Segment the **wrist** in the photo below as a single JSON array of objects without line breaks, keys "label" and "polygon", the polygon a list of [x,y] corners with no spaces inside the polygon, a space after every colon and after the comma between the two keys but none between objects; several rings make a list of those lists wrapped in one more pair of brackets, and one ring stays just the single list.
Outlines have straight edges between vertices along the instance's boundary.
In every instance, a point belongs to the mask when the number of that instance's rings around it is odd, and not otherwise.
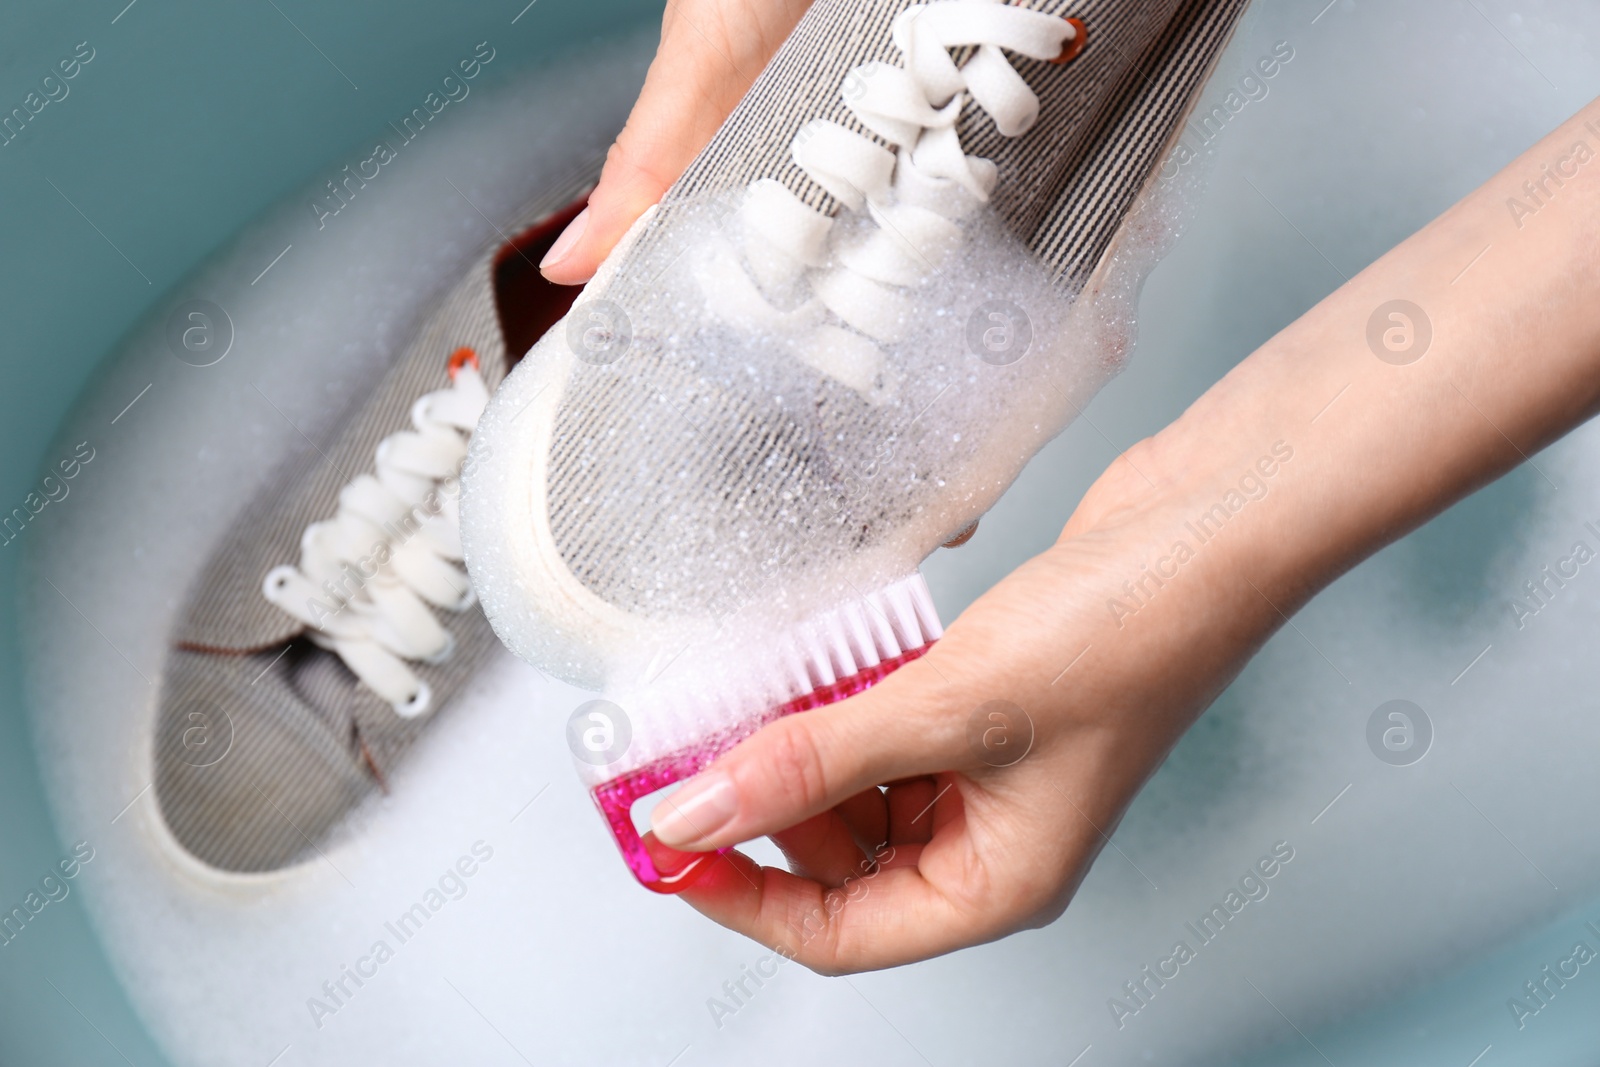
[{"label": "wrist", "polygon": [[1345,382],[1330,383],[1316,366],[1302,373],[1286,373],[1285,344],[1278,337],[1239,366],[1165,429],[1131,447],[1092,485],[1051,553],[1074,559],[1086,551],[1108,563],[1094,575],[1095,620],[1101,637],[1094,648],[1115,650],[1141,671],[1162,660],[1185,659],[1190,688],[1174,705],[1175,725],[1186,726],[1290,615],[1338,573],[1308,499],[1332,487],[1317,482],[1326,472],[1311,473],[1326,443],[1312,419]]},{"label": "wrist", "polygon": [[[1233,380],[1242,367],[1161,432],[1134,445],[1093,484],[1063,531],[1059,545],[1088,536],[1109,537],[1141,546],[1137,573],[1114,584],[1125,600],[1137,604],[1182,574],[1204,573],[1205,581],[1182,584],[1207,588],[1220,584],[1254,590],[1267,601],[1291,611],[1325,583],[1325,547],[1303,515],[1308,469],[1319,451],[1302,418],[1297,425],[1251,409],[1247,384]],[[1221,609],[1198,602],[1192,608],[1208,617]],[[1293,400],[1278,388],[1278,400]]]},{"label": "wrist", "polygon": [[1288,613],[1353,565],[1522,461],[1600,409],[1600,322],[1593,314],[1593,280],[1600,271],[1600,170],[1581,169],[1535,227],[1519,228],[1506,218],[1505,197],[1521,188],[1522,177],[1600,127],[1598,101],[1413,237],[1377,260],[1234,368],[1172,424],[1128,451],[1094,486],[1063,536],[1095,526],[1120,511],[1177,514],[1214,507],[1245,472],[1280,443],[1295,454],[1270,481],[1263,499],[1232,510],[1225,555]]}]

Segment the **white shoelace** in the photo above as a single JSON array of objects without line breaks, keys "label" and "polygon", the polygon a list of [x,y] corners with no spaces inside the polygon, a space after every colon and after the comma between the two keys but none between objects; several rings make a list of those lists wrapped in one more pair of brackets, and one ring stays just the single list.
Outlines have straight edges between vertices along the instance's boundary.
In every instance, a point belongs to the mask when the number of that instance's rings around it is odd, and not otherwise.
[{"label": "white shoelace", "polygon": [[[1038,118],[1039,101],[1002,51],[1044,60],[1070,59],[1069,44],[1081,45],[1081,23],[991,0],[937,0],[905,9],[893,22],[892,38],[902,54],[904,67],[871,61],[853,68],[840,90],[846,105],[861,124],[895,147],[893,152],[837,123],[816,119],[802,127],[791,148],[793,161],[849,211],[866,209],[875,225],[862,239],[840,242],[833,219],[812,210],[778,181],[764,178],[749,185],[737,214],[743,225],[742,248],[719,241],[697,268],[697,280],[719,318],[739,328],[802,334],[801,359],[873,400],[885,398],[883,346],[903,340],[912,317],[912,301],[900,291],[937,272],[962,242],[961,219],[988,201],[997,173],[991,160],[965,154],[954,127],[967,94],[990,115],[1002,136],[1026,134]],[[972,57],[958,68],[948,50],[975,46]]]},{"label": "white shoelace", "polygon": [[452,386],[421,396],[410,409],[414,429],[391,433],[375,449],[375,474],[360,474],[340,491],[336,516],[305,528],[298,566],[276,566],[265,578],[262,591],[271,603],[303,622],[312,641],[336,653],[364,684],[392,705],[397,714],[410,719],[431,710],[432,689],[410,669],[406,661],[441,662],[452,654],[455,641],[429,607],[458,612],[475,604],[475,594],[461,566],[458,479],[473,429],[489,398],[471,350],[460,350],[451,361]]}]

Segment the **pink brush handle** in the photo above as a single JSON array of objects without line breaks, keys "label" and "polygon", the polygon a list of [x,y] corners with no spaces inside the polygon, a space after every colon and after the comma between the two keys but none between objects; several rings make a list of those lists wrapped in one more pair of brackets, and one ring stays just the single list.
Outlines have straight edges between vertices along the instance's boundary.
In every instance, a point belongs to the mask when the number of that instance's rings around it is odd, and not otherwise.
[{"label": "pink brush handle", "polygon": [[661,894],[678,893],[691,886],[710,865],[709,860],[727,850],[710,853],[677,852],[656,844],[657,852],[669,852],[684,859],[685,864],[666,874],[659,871],[632,820],[631,809],[636,800],[694,775],[763,726],[786,715],[828,705],[865,690],[905,664],[923,655],[932,646],[932,641],[797,698],[756,719],[720,733],[597,786],[591,791],[597,805],[607,822],[626,863],[643,886]]}]

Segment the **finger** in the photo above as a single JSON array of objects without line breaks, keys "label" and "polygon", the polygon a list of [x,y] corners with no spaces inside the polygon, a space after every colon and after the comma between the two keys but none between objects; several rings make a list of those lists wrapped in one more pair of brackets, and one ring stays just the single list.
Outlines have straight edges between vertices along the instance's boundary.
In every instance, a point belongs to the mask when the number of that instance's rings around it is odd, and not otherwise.
[{"label": "finger", "polygon": [[899,863],[887,849],[891,862],[860,869],[837,888],[781,870],[762,867],[737,852],[729,852],[681,896],[710,919],[770,947],[820,973],[835,974],[874,969],[927,958],[999,934],[986,928],[993,921],[980,909],[965,909],[929,882],[914,863]]},{"label": "finger", "polygon": [[1094,850],[1087,823],[1072,823],[1073,831],[1049,849],[1038,846],[1055,821],[1034,809],[1050,805],[1019,805],[1012,788],[997,790],[957,775],[945,775],[938,784],[953,786],[934,806],[936,827],[930,843],[887,846],[837,887],[760,866],[732,850],[718,855],[703,877],[682,894],[687,903],[715,921],[775,949],[817,971],[832,974],[899,965],[996,938],[1056,917],[1075,883],[1067,872],[1084,869]]},{"label": "finger", "polygon": [[798,876],[813,880],[827,887],[840,887],[850,876],[860,874],[859,869],[866,857],[842,817],[835,811],[828,811],[773,835],[772,839],[789,862],[791,871]]},{"label": "finger", "polygon": [[566,228],[540,265],[546,279],[563,285],[586,282],[635,221],[664,194],[715,134],[804,11],[809,0],[755,5],[724,4],[721,0],[675,0],[665,13],[661,42],[629,120],[610,151],[588,208]]},{"label": "finger", "polygon": [[694,850],[716,849],[782,830],[818,814],[877,783],[965,766],[965,716],[954,713],[953,702],[961,697],[939,674],[934,650],[865,692],[838,703],[784,718],[769,724],[682,787],[653,813],[652,826],[659,839],[675,848]]}]

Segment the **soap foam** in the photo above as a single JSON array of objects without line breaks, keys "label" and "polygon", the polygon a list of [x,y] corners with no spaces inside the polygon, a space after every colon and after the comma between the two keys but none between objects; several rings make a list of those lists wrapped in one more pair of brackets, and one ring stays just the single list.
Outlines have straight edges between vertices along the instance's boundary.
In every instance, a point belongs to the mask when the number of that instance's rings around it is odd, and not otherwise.
[{"label": "soap foam", "polygon": [[[656,211],[639,241],[614,254],[608,268],[621,273],[592,282],[566,321],[547,334],[494,398],[476,433],[487,462],[472,464],[462,500],[467,561],[490,619],[512,650],[561,678],[591,687],[631,678],[665,655],[688,656],[685,672],[710,681],[740,669],[740,649],[759,648],[807,619],[914,573],[923,557],[987,511],[1031,456],[1063,427],[1120,364],[1116,355],[1078,341],[1072,302],[1021,243],[984,209],[964,218],[962,245],[894,296],[906,298],[888,343],[785,309],[791,321],[753,323],[731,314],[714,279],[717,259],[751,252],[737,199],[726,196],[674,201]],[[876,224],[847,212],[837,220],[834,247],[847,248]],[[594,361],[584,331],[601,327],[628,344]]]}]

